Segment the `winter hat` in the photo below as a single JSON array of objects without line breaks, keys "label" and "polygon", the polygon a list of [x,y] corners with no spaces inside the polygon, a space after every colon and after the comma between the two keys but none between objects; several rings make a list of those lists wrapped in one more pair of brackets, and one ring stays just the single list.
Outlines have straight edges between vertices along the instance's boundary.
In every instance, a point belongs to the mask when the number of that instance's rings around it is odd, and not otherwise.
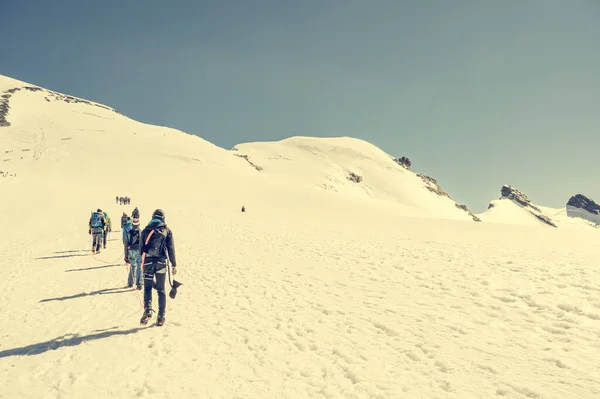
[{"label": "winter hat", "polygon": [[98,207],[97,212],[101,212],[103,211],[99,208]]},{"label": "winter hat", "polygon": [[153,214],[152,217],[154,219],[158,219],[164,222],[165,220],[165,216],[164,212],[160,209],[156,209]]}]

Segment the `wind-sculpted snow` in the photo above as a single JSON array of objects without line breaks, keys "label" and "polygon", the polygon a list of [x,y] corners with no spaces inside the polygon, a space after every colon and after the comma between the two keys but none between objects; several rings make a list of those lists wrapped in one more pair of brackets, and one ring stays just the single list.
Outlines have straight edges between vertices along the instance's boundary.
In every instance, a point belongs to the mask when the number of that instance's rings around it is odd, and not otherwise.
[{"label": "wind-sculpted snow", "polygon": [[[225,216],[179,208],[177,201],[161,204],[177,237],[181,259],[178,280],[184,282],[176,299],[168,302],[166,326],[140,329],[137,323],[142,309],[136,292],[123,288],[127,276],[117,232],[113,233],[107,250],[95,258],[88,253],[86,235],[67,228],[57,240],[30,246],[24,241],[21,252],[2,251],[16,266],[0,284],[5,318],[16,321],[2,330],[0,371],[10,383],[2,391],[9,397],[42,397],[52,394],[62,397],[119,397],[378,398],[416,397],[431,398],[592,398],[600,392],[596,346],[600,331],[600,293],[591,236],[575,240],[539,227],[506,226],[404,219],[398,226],[377,221],[377,231],[364,220],[352,228],[336,224],[332,216],[316,215],[310,220],[252,217],[252,213]],[[107,207],[111,215],[118,215],[119,206]],[[145,206],[140,211],[147,216],[152,208]]]}]

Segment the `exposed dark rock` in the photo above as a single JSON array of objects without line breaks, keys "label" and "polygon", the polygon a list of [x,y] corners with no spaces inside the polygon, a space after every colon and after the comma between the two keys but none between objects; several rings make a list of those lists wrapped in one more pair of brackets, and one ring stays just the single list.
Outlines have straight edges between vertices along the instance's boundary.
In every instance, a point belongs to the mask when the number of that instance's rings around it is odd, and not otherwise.
[{"label": "exposed dark rock", "polygon": [[[436,194],[436,195],[451,198],[448,193],[447,193],[441,188],[436,180],[428,176],[421,174],[416,175],[421,178],[426,185],[425,186],[428,190]],[[468,213],[475,222],[482,222],[478,217],[474,215],[466,205],[462,205],[455,203],[456,207]]]},{"label": "exposed dark rock", "polygon": [[85,100],[80,99],[41,88],[33,86],[26,86],[24,87],[17,87],[6,90],[0,97],[0,127],[6,127],[11,126],[10,122],[6,118],[10,108],[9,103],[11,96],[22,89],[32,92],[44,92],[48,94],[44,98],[48,103],[52,100],[63,101],[67,103],[81,103],[89,105],[93,105],[119,114],[119,112],[111,108]]},{"label": "exposed dark rock", "polygon": [[591,199],[581,194],[576,195],[571,197],[567,203],[567,206],[575,207],[596,215],[600,215],[600,206]]},{"label": "exposed dark rock", "polygon": [[474,215],[466,205],[455,203],[455,206],[460,209],[466,212],[471,216],[473,220],[477,222],[481,222],[481,219]]},{"label": "exposed dark rock", "polygon": [[525,207],[529,207],[541,213],[541,210],[534,205],[528,198],[525,194],[514,188],[509,185],[504,185],[501,190],[502,197],[510,199]]},{"label": "exposed dark rock", "polygon": [[541,214],[537,214],[530,211],[530,213],[540,220],[541,221],[549,225],[554,227],[558,227],[557,225],[553,223],[553,222],[548,216]]},{"label": "exposed dark rock", "polygon": [[356,183],[360,183],[363,179],[362,177],[352,172],[350,172],[350,175],[347,179]]},{"label": "exposed dark rock", "polygon": [[440,196],[444,196],[450,198],[450,197],[439,185],[436,180],[428,176],[421,174],[417,174],[417,176],[421,178],[426,184],[426,188],[432,192]]},{"label": "exposed dark rock", "polygon": [[396,163],[404,167],[409,170],[411,169],[411,162],[409,158],[405,157],[402,157],[397,159],[395,158],[393,159]]},{"label": "exposed dark rock", "polygon": [[526,195],[518,190],[509,185],[504,185],[501,190],[502,198],[510,199],[529,211],[535,217],[542,222],[550,226],[555,227],[559,227],[548,216],[544,215],[542,211],[532,203]]},{"label": "exposed dark rock", "polygon": [[253,167],[259,172],[263,170],[263,168],[257,165],[250,161],[249,157],[246,155],[237,154],[233,154],[233,155],[244,159]]}]

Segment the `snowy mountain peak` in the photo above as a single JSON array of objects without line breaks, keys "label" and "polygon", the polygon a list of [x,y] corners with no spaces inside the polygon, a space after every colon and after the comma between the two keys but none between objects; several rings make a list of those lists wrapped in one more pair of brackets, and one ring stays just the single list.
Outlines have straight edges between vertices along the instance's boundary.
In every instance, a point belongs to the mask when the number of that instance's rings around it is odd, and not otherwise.
[{"label": "snowy mountain peak", "polygon": [[600,226],[600,206],[591,199],[581,194],[576,195],[571,197],[566,205],[567,215],[571,217],[576,217],[584,219],[594,223]]},{"label": "snowy mountain peak", "polygon": [[514,201],[520,205],[524,207],[528,207],[532,209],[537,212],[541,212],[539,208],[534,205],[531,201],[525,194],[509,185],[503,185],[501,190],[501,194],[502,198],[505,198]]},{"label": "snowy mountain peak", "polygon": [[589,198],[581,194],[576,195],[571,197],[567,203],[567,206],[570,206],[582,209],[588,212],[596,215],[600,215],[600,206],[596,202]]},{"label": "snowy mountain peak", "polygon": [[372,144],[360,139],[347,137],[329,137],[325,138],[307,137],[293,137],[276,142],[256,142],[236,145],[233,149],[238,157],[244,158],[254,168],[273,178],[286,183],[307,186],[361,200],[380,200],[398,205],[405,209],[411,209],[410,214],[414,215],[422,213],[434,217],[480,221],[466,206],[457,204],[439,185],[436,180],[430,177],[415,173],[409,170],[407,158],[403,157],[401,162]]},{"label": "snowy mountain peak", "polygon": [[504,185],[501,189],[501,196],[499,200],[491,201],[486,211],[477,216],[485,222],[517,224],[530,224],[535,225],[541,223],[553,227],[557,227],[556,223],[542,207],[536,206],[524,193],[509,185]]}]

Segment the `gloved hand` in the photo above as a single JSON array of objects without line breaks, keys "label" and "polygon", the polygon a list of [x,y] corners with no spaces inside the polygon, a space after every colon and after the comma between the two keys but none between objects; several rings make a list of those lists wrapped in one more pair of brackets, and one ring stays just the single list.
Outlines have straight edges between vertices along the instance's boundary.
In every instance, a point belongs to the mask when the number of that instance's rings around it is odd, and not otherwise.
[{"label": "gloved hand", "polygon": [[172,267],[172,274],[175,275],[177,274],[177,270],[176,267]]},{"label": "gloved hand", "polygon": [[89,235],[91,235],[91,229],[88,230]]},{"label": "gloved hand", "polygon": [[130,263],[129,258],[125,257],[124,260],[126,264],[129,264]]}]

